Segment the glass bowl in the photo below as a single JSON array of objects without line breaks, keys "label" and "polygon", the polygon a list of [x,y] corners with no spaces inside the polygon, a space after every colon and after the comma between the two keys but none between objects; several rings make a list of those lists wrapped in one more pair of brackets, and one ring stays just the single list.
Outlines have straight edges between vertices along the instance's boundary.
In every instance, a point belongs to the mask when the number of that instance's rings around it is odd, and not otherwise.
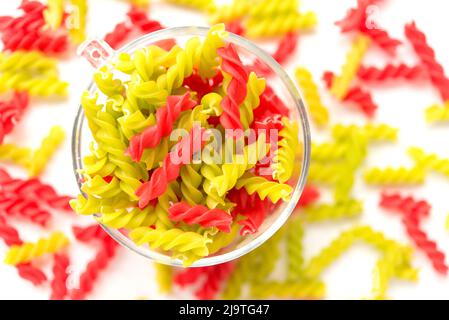
[{"label": "glass bowl", "polygon": [[[237,35],[230,33],[225,42],[235,44],[244,63],[249,63],[257,59],[259,64],[263,64],[264,70],[269,70],[272,75],[267,78],[267,82],[290,110],[290,118],[298,123],[299,128],[300,154],[296,160],[295,167],[296,174],[289,183],[293,188],[291,200],[275,208],[260,227],[258,233],[239,238],[230,245],[213,255],[205,257],[193,263],[191,267],[210,266],[227,262],[243,256],[261,245],[280,229],[288,219],[297,204],[305,184],[309,166],[310,156],[310,130],[303,101],[294,83],[285,71],[270,55],[250,41]],[[131,54],[138,49],[157,43],[162,43],[171,39],[182,45],[190,38],[196,36],[203,40],[210,28],[189,26],[165,29],[141,37],[116,51],[112,50],[103,40],[95,39],[89,40],[80,47],[79,54],[87,58],[94,67],[98,68],[109,59],[114,59],[121,53],[125,52]],[[80,104],[74,124],[72,139],[72,153],[74,173],[81,193],[82,176],[79,170],[83,168],[82,159],[87,153],[92,137],[88,128],[85,124],[83,109]],[[180,267],[182,266],[182,261],[171,258],[168,254],[153,250],[145,246],[138,246],[123,233],[118,230],[102,225],[105,231],[119,243],[125,247],[155,262]],[[96,84],[92,81],[87,89],[92,95],[97,89]]]}]

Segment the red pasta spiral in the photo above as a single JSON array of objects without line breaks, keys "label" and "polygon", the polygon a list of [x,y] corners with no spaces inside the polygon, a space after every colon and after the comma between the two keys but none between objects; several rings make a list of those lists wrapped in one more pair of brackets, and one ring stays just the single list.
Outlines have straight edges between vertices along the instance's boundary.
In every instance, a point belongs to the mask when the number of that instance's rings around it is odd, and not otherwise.
[{"label": "red pasta spiral", "polygon": [[392,38],[388,33],[388,32],[380,28],[363,28],[361,31],[370,38],[376,44],[382,49],[386,52],[393,55],[396,53],[398,47],[401,43],[401,41]]},{"label": "red pasta spiral", "polygon": [[127,14],[132,24],[137,27],[144,33],[150,33],[159,30],[166,28],[162,26],[161,23],[155,20],[152,20],[147,16],[146,11],[140,8],[133,6]]},{"label": "red pasta spiral", "polygon": [[182,166],[187,163],[191,162],[193,154],[201,149],[205,142],[203,139],[204,128],[199,128],[195,126],[188,135],[184,137],[175,145],[174,150],[169,153],[165,158],[161,167],[154,170],[149,181],[145,183],[136,191],[136,195],[139,196],[139,207],[144,208],[149,204],[151,200],[155,199],[160,196],[166,191],[168,184],[178,178]]},{"label": "red pasta spiral", "polygon": [[231,231],[232,217],[230,214],[223,210],[217,208],[213,209],[210,209],[205,206],[201,205],[190,206],[187,202],[180,202],[172,205],[169,209],[169,218],[173,221],[177,222],[181,221],[189,225],[194,224],[198,224],[204,227],[215,227],[220,230],[227,233]]},{"label": "red pasta spiral", "polygon": [[132,29],[128,24],[127,22],[121,22],[116,25],[113,30],[105,35],[104,40],[114,49],[115,49],[119,48],[122,43],[127,39],[129,34],[131,33]]},{"label": "red pasta spiral", "polygon": [[219,291],[221,286],[225,283],[230,276],[234,268],[234,263],[230,262],[225,263],[212,266],[207,268],[206,274],[206,278],[204,282],[199,289],[195,292],[195,296],[199,299],[206,300],[210,300],[215,298]]},{"label": "red pasta spiral", "polygon": [[336,22],[335,24],[340,27],[342,32],[347,32],[351,31],[358,30],[366,23],[367,15],[367,7],[374,4],[380,0],[357,0],[357,7],[349,9],[345,17],[341,20]]},{"label": "red pasta spiral", "polygon": [[102,244],[101,249],[97,253],[94,259],[88,263],[85,270],[81,275],[79,281],[79,288],[75,289],[70,292],[70,297],[74,300],[81,300],[85,298],[93,289],[96,282],[100,274],[109,264],[112,259],[115,255],[118,244],[111,238],[107,238]]},{"label": "red pasta spiral", "polygon": [[56,54],[64,52],[68,49],[69,42],[67,34],[60,34],[50,31],[34,31],[28,32],[22,29],[21,31],[5,33],[2,38],[4,45],[4,49],[13,51],[20,50],[37,50],[47,54]]},{"label": "red pasta spiral", "polygon": [[383,68],[360,66],[358,73],[358,77],[365,81],[383,81],[392,79],[396,79],[417,80],[422,79],[426,77],[426,71],[421,65],[411,66],[402,63],[397,65],[391,64],[386,64]]},{"label": "red pasta spiral", "polygon": [[318,189],[315,187],[311,185],[306,185],[303,191],[296,207],[296,208],[305,207],[306,207],[318,201],[320,197],[320,193]]},{"label": "red pasta spiral", "polygon": [[25,180],[13,178],[4,170],[0,169],[0,191],[7,194],[12,194],[44,204],[52,208],[69,212],[73,212],[68,202],[73,198],[65,195],[59,195],[53,187],[40,181],[39,179],[35,178]]},{"label": "red pasta spiral", "polygon": [[53,279],[51,282],[51,293],[50,300],[63,300],[66,296],[68,291],[67,288],[66,283],[68,276],[67,269],[70,263],[68,256],[65,254],[54,254],[54,263],[52,271],[53,271]]},{"label": "red pasta spiral", "polygon": [[132,159],[137,162],[139,162],[145,149],[155,147],[161,142],[162,138],[169,136],[173,129],[174,123],[182,112],[194,108],[197,104],[196,102],[190,99],[190,93],[188,92],[182,96],[168,96],[166,106],[156,110],[156,124],[145,129],[143,132],[132,137],[129,145],[128,152]]},{"label": "red pasta spiral", "polygon": [[222,59],[222,71],[229,74],[232,77],[227,87],[227,93],[221,103],[223,111],[222,115],[220,117],[220,122],[225,129],[243,129],[243,126],[240,120],[240,113],[239,106],[244,100],[247,94],[247,90],[248,72],[242,63],[234,45],[228,44],[226,47],[217,49],[217,52]]},{"label": "red pasta spiral", "polygon": [[72,227],[72,231],[76,239],[81,242],[87,243],[98,240],[104,240],[109,237],[99,224],[89,226],[85,227],[74,226]]},{"label": "red pasta spiral", "polygon": [[193,74],[187,78],[184,79],[183,86],[186,86],[197,93],[197,100],[200,101],[203,96],[207,94],[212,92],[217,86],[221,84],[223,80],[223,76],[221,72],[219,72],[213,77],[208,79],[204,79],[200,76],[196,70],[194,70]]},{"label": "red pasta spiral", "polygon": [[[47,278],[43,272],[39,269],[31,265],[31,263],[17,265],[16,268],[20,277],[32,283],[37,286],[41,284],[47,280]],[[15,245],[22,245],[23,243],[17,230],[13,227],[7,223],[6,218],[0,215],[0,238],[4,241],[6,245],[10,246]]]},{"label": "red pasta spiral", "polygon": [[41,28],[45,25],[45,21],[43,15],[44,10],[48,7],[40,2],[36,1],[23,1],[19,8],[24,12],[21,16],[15,18],[8,16],[4,16],[0,17],[0,31],[4,31],[15,32],[23,30],[28,31],[33,31]]},{"label": "red pasta spiral", "polygon": [[434,49],[428,44],[425,34],[417,28],[415,22],[411,23],[406,25],[405,28],[405,34],[407,38],[412,45],[416,53],[420,59],[427,71],[433,84],[438,90],[444,102],[449,100],[449,79],[445,73],[443,68],[441,64],[437,61]]},{"label": "red pasta spiral", "polygon": [[208,268],[206,267],[200,267],[196,268],[189,268],[180,272],[175,275],[173,279],[174,283],[181,287],[185,287],[196,283],[200,280],[202,276],[206,274]]},{"label": "red pasta spiral", "polygon": [[16,123],[20,121],[25,110],[28,106],[29,100],[29,95],[25,92],[15,92],[12,98],[8,101],[4,101],[0,102],[0,143],[3,143],[4,137],[12,131]]},{"label": "red pasta spiral", "polygon": [[0,238],[4,241],[7,246],[17,245],[21,245],[23,243],[17,230],[13,227],[7,223],[6,219],[2,216],[0,214]]},{"label": "red pasta spiral", "polygon": [[228,31],[237,35],[243,35],[244,31],[245,31],[242,22],[239,20],[235,20],[230,22],[225,25],[227,31]]},{"label": "red pasta spiral", "polygon": [[[349,89],[347,94],[343,99],[344,102],[352,103],[359,109],[368,117],[370,118],[374,116],[377,109],[378,109],[378,105],[374,101],[372,97],[371,93],[359,86],[354,86]],[[334,77],[334,74],[331,72],[325,72],[323,75],[323,79],[327,87],[331,88]]]},{"label": "red pasta spiral", "polygon": [[410,238],[415,242],[416,246],[422,250],[427,256],[431,262],[435,270],[440,273],[446,275],[448,270],[448,267],[445,261],[445,255],[442,251],[438,249],[436,242],[430,239],[426,233],[422,229],[420,224],[423,217],[427,217],[429,215],[431,208],[430,204],[424,200],[419,201],[410,196],[406,197],[399,194],[391,194],[383,193],[381,197],[380,206],[384,208],[396,210],[400,212],[403,216],[403,223]]},{"label": "red pasta spiral", "polygon": [[254,110],[254,117],[255,121],[258,120],[263,119],[269,116],[275,115],[288,116],[289,114],[289,109],[281,99],[280,99],[271,86],[267,85],[264,91],[260,97],[260,103],[259,107]]},{"label": "red pasta spiral", "polygon": [[51,217],[50,213],[46,210],[42,208],[36,201],[22,197],[17,195],[11,194],[0,193],[0,213],[2,213],[9,216],[20,217],[42,226],[45,226],[50,221]]}]

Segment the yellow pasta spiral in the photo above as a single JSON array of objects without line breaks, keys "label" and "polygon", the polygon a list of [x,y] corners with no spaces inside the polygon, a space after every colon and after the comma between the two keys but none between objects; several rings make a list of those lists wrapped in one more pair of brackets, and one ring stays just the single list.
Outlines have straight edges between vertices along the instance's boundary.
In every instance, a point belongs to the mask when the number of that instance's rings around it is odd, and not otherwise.
[{"label": "yellow pasta spiral", "polygon": [[437,172],[439,172],[449,177],[449,159],[442,158],[436,154],[426,153],[422,148],[412,147],[408,149],[409,155],[416,161],[417,165],[422,167],[431,169]]},{"label": "yellow pasta spiral", "polygon": [[222,172],[219,176],[212,178],[211,183],[212,187],[216,189],[219,196],[225,196],[225,194],[235,186],[239,178],[243,176],[244,173],[254,167],[258,160],[262,159],[267,153],[269,149],[269,145],[266,144],[266,138],[263,134],[258,137],[256,142],[243,147],[243,153],[238,155],[234,153],[232,155],[232,159],[230,163],[224,163],[221,167]]},{"label": "yellow pasta spiral", "polygon": [[47,8],[44,12],[44,17],[46,22],[49,27],[55,30],[59,28],[61,25],[63,21],[64,13],[64,0],[48,0],[47,3]]},{"label": "yellow pasta spiral", "polygon": [[237,181],[236,186],[237,189],[240,189],[244,187],[246,191],[250,194],[257,193],[263,201],[267,196],[271,201],[271,202],[276,203],[281,199],[285,201],[289,201],[292,191],[292,187],[286,184],[282,184],[270,181],[262,177],[257,176],[252,173],[247,172]]},{"label": "yellow pasta spiral", "polygon": [[277,180],[281,183],[285,183],[291,178],[295,164],[296,152],[298,148],[299,144],[298,137],[299,132],[298,123],[290,120],[285,116],[282,120],[284,125],[283,129],[278,133],[281,138],[278,144],[278,148],[275,152],[272,165],[273,173],[273,178]]},{"label": "yellow pasta spiral", "polygon": [[55,232],[48,238],[41,239],[34,243],[25,243],[22,245],[15,245],[10,248],[6,254],[5,263],[11,265],[16,265],[29,262],[36,258],[41,256],[45,254],[50,254],[58,252],[69,244],[69,240],[63,233],[59,232]]},{"label": "yellow pasta spiral", "polygon": [[283,35],[287,33],[303,30],[309,30],[317,24],[317,18],[314,12],[299,13],[291,12],[290,14],[273,17],[259,18],[251,18],[246,23],[246,35],[250,37],[267,37]]},{"label": "yellow pasta spiral", "polygon": [[87,177],[86,181],[83,184],[81,188],[82,191],[89,195],[102,198],[106,198],[106,199],[115,197],[122,194],[122,190],[120,188],[120,181],[114,176],[109,183],[104,180],[101,176],[95,176],[92,178]]},{"label": "yellow pasta spiral", "polygon": [[72,7],[72,12],[70,16],[70,20],[71,24],[69,27],[69,34],[71,39],[76,43],[82,43],[86,38],[87,15],[88,11],[88,7],[87,0],[70,0]]},{"label": "yellow pasta spiral", "polygon": [[326,143],[320,144],[312,143],[311,152],[311,159],[315,161],[323,162],[340,160],[346,157],[350,152],[350,148],[349,144],[340,142],[338,143]]},{"label": "yellow pasta spiral", "polygon": [[256,73],[251,72],[248,79],[247,86],[247,95],[244,101],[240,107],[240,119],[242,124],[245,129],[248,129],[254,120],[253,111],[255,109],[259,106],[260,102],[260,95],[264,92],[265,88],[265,79],[257,77]]},{"label": "yellow pasta spiral", "polygon": [[198,71],[200,75],[203,79],[212,77],[216,74],[218,65],[219,65],[220,61],[219,57],[217,53],[217,48],[224,47],[225,43],[224,39],[229,35],[225,30],[224,24],[218,24],[211,27],[201,47],[199,57],[199,66]]},{"label": "yellow pasta spiral", "polygon": [[365,171],[364,175],[364,179],[366,183],[376,185],[409,185],[420,184],[424,182],[426,176],[426,172],[421,167],[417,167],[409,168],[402,167],[396,168],[388,167],[384,169],[379,168],[375,168]]},{"label": "yellow pasta spiral", "polygon": [[172,289],[173,277],[173,268],[170,266],[165,265],[157,263],[153,263],[156,275],[156,281],[158,285],[159,289],[159,292],[164,294],[169,293],[170,293]]},{"label": "yellow pasta spiral", "polygon": [[353,139],[361,134],[363,136],[370,142],[390,141],[393,142],[397,140],[399,130],[388,125],[384,124],[374,125],[376,124],[368,124],[363,126],[351,125],[345,125],[337,124],[332,129],[332,134],[335,140],[342,140]]},{"label": "yellow pasta spiral", "polygon": [[214,9],[214,0],[164,0],[170,3],[182,6],[184,6],[196,9],[202,11],[206,11],[206,12]]},{"label": "yellow pasta spiral", "polygon": [[301,277],[304,265],[303,246],[303,240],[304,232],[303,223],[302,219],[295,218],[288,224],[287,229],[286,245],[287,247],[287,258],[288,262],[287,267],[287,277],[289,280],[298,279]]},{"label": "yellow pasta spiral", "polygon": [[152,222],[151,214],[155,208],[148,206],[144,209],[134,208],[130,209],[132,210],[122,209],[116,209],[112,207],[105,207],[101,208],[101,216],[99,219],[100,222],[105,225],[117,229],[125,228],[128,229],[134,229],[139,227],[150,226]]},{"label": "yellow pasta spiral", "polygon": [[85,175],[92,176],[98,175],[104,177],[111,175],[114,171],[117,166],[110,162],[108,157],[108,153],[100,149],[96,149],[95,143],[91,143],[90,148],[91,153],[83,158],[83,167],[80,171],[80,173]]},{"label": "yellow pasta spiral", "polygon": [[227,22],[231,22],[239,19],[245,16],[248,12],[251,6],[251,2],[246,0],[233,0],[231,4],[227,4],[225,5],[212,8],[209,13],[209,19],[211,24],[222,22],[226,23]]},{"label": "yellow pasta spiral", "polygon": [[212,243],[211,241],[208,245],[209,254],[211,255],[217,252],[231,244],[236,238],[240,229],[240,225],[236,223],[233,223],[231,227],[231,232],[228,233],[220,232],[211,237]]},{"label": "yellow pasta spiral", "polygon": [[331,185],[335,185],[339,180],[345,169],[344,165],[340,163],[333,163],[326,165],[318,163],[311,163],[309,170],[309,175],[308,177],[310,182],[317,183],[321,183]]},{"label": "yellow pasta spiral", "polygon": [[104,93],[106,96],[111,97],[118,95],[122,95],[125,91],[125,87],[122,82],[118,79],[114,79],[113,72],[106,66],[102,66],[94,75],[94,79],[95,83],[100,91]]},{"label": "yellow pasta spiral", "polygon": [[251,6],[249,10],[249,17],[274,17],[291,13],[289,12],[294,12],[298,10],[299,4],[297,0],[263,0],[265,1],[260,1]]},{"label": "yellow pasta spiral", "polygon": [[141,7],[145,8],[149,6],[151,2],[151,0],[126,0],[133,5],[140,7]]},{"label": "yellow pasta spiral", "polygon": [[129,201],[122,197],[118,197],[102,199],[91,196],[86,197],[79,194],[77,198],[70,201],[70,205],[75,212],[79,214],[86,215],[92,215],[100,213],[103,207],[119,209],[125,208],[129,205]]},{"label": "yellow pasta spiral", "polygon": [[34,77],[26,71],[14,72],[8,71],[0,75],[0,92],[5,92],[9,90],[26,91],[32,96],[39,96],[46,97],[54,95],[59,96],[66,96],[67,94],[68,83],[60,80],[56,76],[52,75],[47,77]]},{"label": "yellow pasta spiral", "polygon": [[199,50],[197,49],[201,47],[200,39],[196,38],[192,38],[185,44],[185,49],[179,52],[176,57],[176,64],[168,68],[167,72],[161,75],[157,79],[157,85],[159,89],[164,89],[170,94],[173,90],[181,87],[185,78],[189,77],[193,71],[193,66],[195,61],[198,61],[198,56]]},{"label": "yellow pasta spiral", "polygon": [[4,72],[8,72],[27,71],[31,73],[34,72],[40,74],[48,72],[56,72],[57,68],[57,62],[55,59],[48,57],[41,53],[37,51],[16,51],[8,54],[4,53],[0,53],[0,71]]},{"label": "yellow pasta spiral", "polygon": [[[208,255],[207,243],[211,241],[194,232],[186,232],[175,228],[168,230],[163,230],[153,229],[145,227],[141,227],[133,230],[129,234],[130,238],[138,245],[148,244],[153,249],[159,248],[165,251],[172,251],[179,254],[186,253],[192,253],[200,258]],[[189,266],[184,260],[183,262],[185,267]]]},{"label": "yellow pasta spiral", "polygon": [[425,111],[426,120],[431,123],[434,122],[448,122],[449,120],[449,101],[442,105],[433,105],[427,108]]},{"label": "yellow pasta spiral", "polygon": [[346,200],[348,201],[333,203],[335,204],[323,204],[310,206],[304,209],[304,213],[306,221],[313,222],[317,222],[329,220],[336,220],[344,218],[350,218],[358,216],[363,212],[363,206],[362,202],[355,200]]},{"label": "yellow pasta spiral", "polygon": [[352,81],[356,75],[358,71],[361,62],[368,48],[370,43],[370,39],[366,36],[359,34],[352,44],[352,47],[348,54],[347,53],[346,61],[342,67],[341,74],[335,77],[331,88],[331,93],[337,98],[341,100],[345,97],[348,91]]},{"label": "yellow pasta spiral", "polygon": [[324,283],[320,281],[309,281],[285,282],[268,281],[262,283],[252,284],[250,288],[250,293],[252,297],[261,299],[274,298],[286,299],[290,298],[303,299],[320,299],[325,296],[326,288]]},{"label": "yellow pasta spiral", "polygon": [[29,148],[20,147],[13,144],[0,144],[0,160],[8,161],[21,166],[25,168],[29,168],[32,155],[32,150]]},{"label": "yellow pasta spiral", "polygon": [[314,121],[318,126],[322,126],[328,124],[329,120],[329,113],[328,109],[324,106],[321,100],[317,86],[313,79],[312,74],[305,68],[300,67],[295,70],[295,76],[296,80],[303,92],[306,103],[311,116]]},{"label": "yellow pasta spiral", "polygon": [[209,116],[213,116],[217,117],[221,115],[223,111],[221,107],[222,96],[220,94],[212,92],[207,94],[203,96],[201,100],[202,110],[203,113]]},{"label": "yellow pasta spiral", "polygon": [[138,199],[135,193],[141,184],[140,179],[147,179],[147,173],[140,164],[137,164],[132,161],[130,157],[125,155],[126,145],[120,132],[115,118],[108,112],[101,110],[93,120],[99,128],[99,129],[94,137],[101,149],[108,153],[108,160],[116,166],[115,175],[120,181],[120,187],[133,201]]},{"label": "yellow pasta spiral", "polygon": [[29,168],[29,176],[36,176],[43,172],[49,161],[58,148],[62,143],[65,138],[65,133],[63,129],[59,126],[55,126],[50,129],[49,134],[43,139],[39,148],[33,152]]},{"label": "yellow pasta spiral", "polygon": [[205,199],[204,195],[201,189],[201,186],[203,179],[202,175],[199,172],[201,165],[199,164],[190,164],[182,167],[180,172],[181,180],[181,191],[183,196],[183,200],[187,202],[192,205],[203,204]]},{"label": "yellow pasta spiral", "polygon": [[200,171],[204,178],[203,184],[202,186],[204,191],[206,195],[206,205],[211,209],[219,207],[226,207],[226,202],[224,198],[218,194],[218,191],[214,185],[212,185],[211,181],[222,174],[222,170],[217,164],[211,163],[206,163],[201,166]]}]

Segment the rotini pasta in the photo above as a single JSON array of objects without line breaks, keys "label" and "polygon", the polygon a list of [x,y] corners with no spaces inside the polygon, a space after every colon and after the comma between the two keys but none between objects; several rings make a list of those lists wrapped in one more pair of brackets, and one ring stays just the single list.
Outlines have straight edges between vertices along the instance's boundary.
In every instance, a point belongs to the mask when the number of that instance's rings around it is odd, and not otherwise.
[{"label": "rotini pasta", "polygon": [[379,185],[410,185],[420,184],[424,182],[426,176],[426,172],[420,167],[407,168],[403,167],[395,168],[390,167],[383,169],[379,168],[375,168],[365,171],[364,175],[364,179],[366,183],[370,184]]},{"label": "rotini pasta", "polygon": [[8,161],[21,166],[25,168],[29,168],[31,162],[32,156],[33,151],[29,148],[20,147],[13,144],[0,144],[0,159],[4,161]]},{"label": "rotini pasta", "polygon": [[322,104],[318,89],[316,85],[310,72],[305,68],[300,67],[295,70],[295,77],[300,87],[303,91],[306,103],[312,118],[317,125],[320,126],[326,125],[329,121],[329,113],[327,108]]},{"label": "rotini pasta", "polygon": [[49,161],[58,148],[62,143],[65,138],[65,133],[63,129],[58,126],[53,126],[48,135],[42,141],[40,147],[33,152],[30,162],[29,169],[29,176],[36,176],[43,172]]},{"label": "rotini pasta", "polygon": [[35,243],[25,243],[22,245],[12,246],[7,253],[5,260],[5,263],[11,265],[17,265],[21,263],[31,262],[30,261],[45,254],[49,254],[58,252],[69,244],[68,238],[61,232],[54,233],[48,238],[41,239]]},{"label": "rotini pasta", "polygon": [[298,124],[289,120],[288,118],[284,117],[282,121],[285,127],[278,133],[281,138],[278,144],[278,148],[275,152],[272,165],[273,173],[273,178],[277,180],[281,183],[287,182],[292,176],[295,162],[296,152],[299,146],[298,136],[299,132]]},{"label": "rotini pasta", "polygon": [[434,105],[427,108],[425,111],[426,120],[431,123],[436,122],[448,122],[449,120],[449,101],[442,106],[438,105]]},{"label": "rotini pasta", "polygon": [[313,205],[308,207],[304,209],[305,220],[309,222],[317,222],[329,220],[336,220],[344,218],[351,218],[359,216],[363,210],[363,205],[360,201],[354,200],[350,200],[343,202],[338,202],[334,204],[329,204]]},{"label": "rotini pasta", "polygon": [[352,81],[355,77],[358,71],[361,62],[368,48],[370,41],[366,36],[360,34],[355,40],[352,45],[351,49],[347,56],[346,61],[342,68],[340,75],[334,78],[333,83],[331,89],[331,93],[337,98],[341,100],[345,97]]},{"label": "rotini pasta", "polygon": [[281,199],[288,201],[292,192],[292,187],[286,184],[272,182],[262,177],[256,176],[248,171],[237,181],[236,186],[237,189],[240,189],[244,187],[246,191],[250,194],[257,193],[263,201],[267,196],[273,203],[277,203]]}]

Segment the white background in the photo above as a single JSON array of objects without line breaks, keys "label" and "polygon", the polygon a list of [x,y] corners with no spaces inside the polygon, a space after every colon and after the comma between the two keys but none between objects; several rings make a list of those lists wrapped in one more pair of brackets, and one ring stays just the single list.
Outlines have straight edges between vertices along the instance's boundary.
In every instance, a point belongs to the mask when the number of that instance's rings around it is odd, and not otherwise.
[{"label": "white background", "polygon": [[[416,84],[405,83],[371,86],[374,97],[380,108],[375,121],[388,123],[401,129],[399,143],[371,147],[365,167],[412,164],[405,154],[406,148],[411,145],[417,145],[448,157],[449,126],[431,126],[425,123],[423,112],[426,107],[439,101],[439,96],[429,84],[424,82]],[[63,101],[34,101],[24,120],[19,124],[8,140],[28,146],[36,147],[52,125],[63,125],[69,135],[63,147],[52,160],[42,179],[52,184],[61,192],[76,195],[77,189],[73,173],[69,138],[80,95],[88,83],[92,72],[87,63],[72,55],[61,63],[61,77],[70,82],[70,98]],[[320,23],[313,33],[301,35],[298,52],[287,68],[291,74],[294,66],[303,65],[312,70],[317,80],[325,69],[338,72],[350,43],[350,37],[341,35],[333,23],[344,16],[346,10],[355,4],[356,0],[302,0],[303,10],[314,10],[317,14]],[[438,0],[389,0],[380,6],[378,23],[396,37],[404,40],[403,25],[415,19],[420,28],[425,31],[439,58],[449,73],[449,42],[447,37],[449,2]],[[121,248],[111,266],[99,278],[98,283],[90,297],[94,299],[133,299],[142,296],[152,299],[186,297],[186,293],[178,292],[170,297],[160,296],[157,291],[150,262]],[[362,245],[354,248],[324,273],[328,298],[355,299],[369,296],[372,279],[372,270],[378,255],[374,250]],[[449,234],[444,228],[444,222],[449,212],[449,202],[447,198],[449,179],[430,173],[424,186],[405,190],[429,201],[433,204],[432,216],[423,226],[445,252],[449,254]],[[449,280],[436,274],[422,253],[416,252],[414,263],[421,271],[419,284],[392,281],[390,292],[391,299],[449,299]],[[398,217],[378,209],[379,189],[366,187],[359,178],[354,195],[365,202],[365,211],[362,218],[356,222],[370,225],[397,240],[408,241]],[[90,0],[89,36],[102,36],[113,28],[116,23],[123,21],[127,8],[125,2],[109,0]],[[19,278],[13,268],[0,264],[0,299],[46,299],[49,295],[49,287],[36,288]],[[306,226],[305,254],[308,259],[314,255],[341,231],[353,225],[354,221]],[[207,25],[207,21],[201,14],[154,1],[151,15],[167,26],[196,25]],[[364,123],[364,119],[358,112],[334,102],[323,89],[324,102],[332,109],[332,123]],[[86,262],[93,257],[94,248],[78,244],[70,249],[75,277],[83,268]],[[89,218],[80,218],[61,213],[52,224],[53,230],[62,230],[68,233],[73,223],[88,224],[92,222]],[[17,224],[25,240],[33,241],[49,232],[27,225]],[[382,65],[391,58],[374,48],[365,60],[366,64]],[[417,61],[409,45],[405,44],[401,48],[395,62],[405,61],[412,64]],[[14,14],[19,1],[0,1],[0,15]],[[328,132],[314,130],[314,140],[326,140]],[[18,176],[26,176],[21,170],[11,167],[11,172]],[[0,244],[0,256],[4,255],[6,247]],[[48,262],[42,265],[49,272],[52,264]],[[273,44],[263,44],[268,50],[273,48]]]}]

